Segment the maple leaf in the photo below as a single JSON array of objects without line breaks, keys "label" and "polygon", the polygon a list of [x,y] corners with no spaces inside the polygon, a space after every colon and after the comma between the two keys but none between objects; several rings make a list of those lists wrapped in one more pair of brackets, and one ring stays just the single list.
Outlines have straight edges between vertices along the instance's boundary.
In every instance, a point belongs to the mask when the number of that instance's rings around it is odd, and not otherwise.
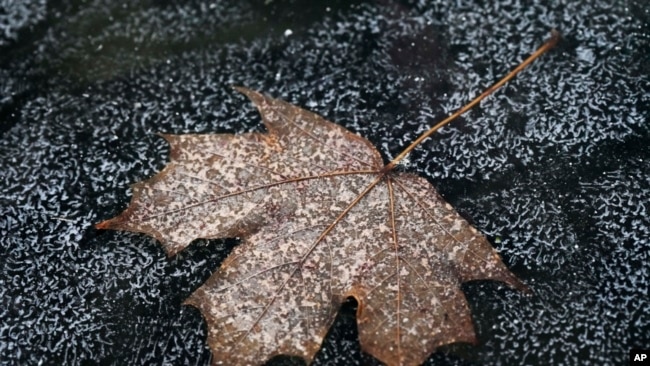
[{"label": "maple leaf", "polygon": [[[470,311],[460,287],[461,282],[486,279],[497,280],[526,292],[526,287],[508,270],[488,241],[450,206],[423,177],[393,170],[398,158],[386,166],[371,142],[313,113],[245,88],[235,88],[252,100],[260,112],[268,133],[193,135],[162,135],[171,145],[171,162],[157,175],[133,186],[133,198],[128,208],[119,216],[96,225],[101,229],[115,229],[146,233],[158,239],[171,257],[199,238],[241,237],[241,241],[215,273],[184,302],[198,308],[208,323],[208,343],[213,353],[213,364],[241,365],[261,363],[277,354],[296,355],[312,361],[345,298],[352,297],[358,302],[357,320],[361,348],[389,365],[418,365],[439,346],[455,342],[476,343]],[[423,136],[402,154],[402,158],[427,135]]]}]

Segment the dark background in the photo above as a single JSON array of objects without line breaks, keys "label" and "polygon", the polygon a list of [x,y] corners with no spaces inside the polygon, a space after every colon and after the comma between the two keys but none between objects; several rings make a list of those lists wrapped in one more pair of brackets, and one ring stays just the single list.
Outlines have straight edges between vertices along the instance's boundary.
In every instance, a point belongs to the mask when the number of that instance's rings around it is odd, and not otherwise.
[{"label": "dark background", "polygon": [[[491,281],[464,284],[481,344],[450,346],[432,355],[427,365],[626,364],[630,347],[650,347],[650,145],[650,3],[642,1],[356,1],[135,1],[0,1],[0,365],[139,365],[209,365],[205,325],[198,311],[180,304],[218,267],[235,241],[199,241],[170,261],[153,238],[131,233],[97,231],[91,225],[120,213],[131,199],[129,185],[157,173],[168,160],[168,145],[154,133],[237,132],[260,130],[260,118],[249,103],[229,87],[234,84],[261,90],[317,112],[371,140],[387,160],[397,154],[420,133],[493,83],[541,44],[555,27],[564,35],[560,44],[509,84],[414,151],[406,168],[427,178],[458,211],[489,237],[510,268],[536,293],[530,298]],[[377,361],[361,353],[356,335],[353,302],[345,304],[314,364],[372,364]],[[297,359],[277,358],[278,364],[299,363]]]}]

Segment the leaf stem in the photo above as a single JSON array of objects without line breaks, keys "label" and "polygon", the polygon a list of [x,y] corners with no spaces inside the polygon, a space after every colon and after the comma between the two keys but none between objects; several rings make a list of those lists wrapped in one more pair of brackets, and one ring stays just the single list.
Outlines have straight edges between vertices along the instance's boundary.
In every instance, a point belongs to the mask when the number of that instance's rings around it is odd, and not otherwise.
[{"label": "leaf stem", "polygon": [[482,100],[516,76],[522,70],[547,51],[555,46],[560,39],[560,35],[558,31],[554,29],[551,32],[551,36],[547,41],[525,60],[499,81],[490,87],[477,97],[470,102],[442,121],[433,126],[414,141],[396,157],[381,170],[386,173],[391,170],[417,146],[439,129],[452,121],[456,118],[472,108]]}]

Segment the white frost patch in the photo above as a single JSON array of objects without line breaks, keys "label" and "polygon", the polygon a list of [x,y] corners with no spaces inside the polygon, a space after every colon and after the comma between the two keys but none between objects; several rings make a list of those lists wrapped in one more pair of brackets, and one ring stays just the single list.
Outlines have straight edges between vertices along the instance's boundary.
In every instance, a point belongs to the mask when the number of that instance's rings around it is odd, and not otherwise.
[{"label": "white frost patch", "polygon": [[302,307],[314,307],[318,306],[318,303],[311,301],[306,300],[301,303]]},{"label": "white frost patch", "polygon": [[400,276],[403,276],[404,277],[409,275],[409,271],[405,268],[407,267],[401,267],[400,270]]},{"label": "white frost patch", "polygon": [[576,54],[578,59],[587,63],[592,64],[595,62],[595,57],[593,51],[589,48],[587,48],[583,46],[580,46],[576,48]]}]

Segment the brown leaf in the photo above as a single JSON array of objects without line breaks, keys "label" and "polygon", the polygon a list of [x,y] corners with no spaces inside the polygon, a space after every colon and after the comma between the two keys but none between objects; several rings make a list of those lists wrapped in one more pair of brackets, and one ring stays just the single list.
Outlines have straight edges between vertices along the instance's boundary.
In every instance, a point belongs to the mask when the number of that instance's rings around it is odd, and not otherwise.
[{"label": "brown leaf", "polygon": [[525,291],[525,286],[509,272],[487,240],[464,220],[424,178],[386,169],[377,150],[365,139],[306,110],[243,88],[236,88],[249,97],[258,108],[269,133],[197,135],[162,135],[171,144],[171,162],[157,176],[133,186],[133,201],[120,216],[98,224],[98,228],[142,232],[156,237],[171,257],[197,238],[242,237],[242,241],[207,282],[185,301],[200,310],[207,322],[214,364],[236,365],[259,364],[277,354],[297,355],[311,361],[333,321],[341,302],[351,295],[358,303],[358,328],[362,349],[389,365],[413,365],[422,363],[437,347],[454,342],[476,343],[470,311],[459,285],[465,281],[491,278]]}]

